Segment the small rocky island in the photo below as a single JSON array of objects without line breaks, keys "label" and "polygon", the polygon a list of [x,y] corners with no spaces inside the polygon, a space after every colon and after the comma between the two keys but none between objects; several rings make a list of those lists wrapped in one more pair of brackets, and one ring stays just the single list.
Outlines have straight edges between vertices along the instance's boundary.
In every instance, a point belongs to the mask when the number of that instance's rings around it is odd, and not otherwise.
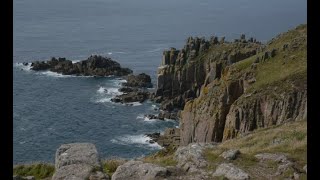
[{"label": "small rocky island", "polygon": [[[109,58],[96,55],[92,55],[86,60],[74,63],[72,61],[65,58],[57,58],[53,57],[48,61],[36,61],[31,63],[31,69],[35,71],[40,71],[47,70],[65,75],[88,76],[109,76],[113,75],[118,76],[124,76],[132,73],[133,71],[128,68],[122,68],[119,63]],[[24,63],[24,65],[28,65],[28,63]]]}]

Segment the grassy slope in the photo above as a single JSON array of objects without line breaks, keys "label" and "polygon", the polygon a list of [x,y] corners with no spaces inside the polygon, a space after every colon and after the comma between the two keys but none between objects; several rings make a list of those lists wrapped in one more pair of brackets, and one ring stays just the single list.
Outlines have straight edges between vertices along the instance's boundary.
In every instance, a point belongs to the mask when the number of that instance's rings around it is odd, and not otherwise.
[{"label": "grassy slope", "polygon": [[[260,174],[256,174],[255,170],[259,167],[262,172],[267,173],[274,173],[277,164],[271,162],[267,162],[263,168],[259,163],[257,159],[253,156],[259,153],[279,153],[286,154],[291,161],[295,163],[295,167],[301,170],[306,163],[307,165],[307,121],[301,121],[293,122],[277,126],[261,129],[254,131],[250,134],[244,137],[241,137],[229,140],[222,143],[216,148],[212,149],[207,149],[204,154],[206,158],[210,163],[209,170],[214,170],[218,164],[227,161],[218,156],[223,152],[228,149],[240,149],[241,155],[235,160],[231,162],[248,172],[252,175],[254,179],[259,177],[263,179]],[[292,175],[290,171],[286,174],[283,174],[276,178],[283,178]],[[303,180],[304,176],[301,177]]]},{"label": "grassy slope", "polygon": [[39,163],[33,163],[35,164],[21,165],[17,165],[13,167],[13,175],[26,176],[34,176],[36,180],[44,179],[47,178],[51,179],[51,178],[53,175],[55,169],[53,164]]},{"label": "grassy slope", "polygon": [[[269,45],[267,46],[267,50],[278,49],[276,56],[270,59],[263,63],[259,63],[256,70],[254,71],[255,75],[256,81],[248,90],[248,92],[255,90],[263,89],[271,85],[275,84],[280,87],[286,87],[287,84],[283,84],[284,81],[288,79],[298,79],[302,81],[307,81],[306,77],[307,69],[307,44],[306,40],[307,26],[305,25],[301,25],[294,29],[289,31],[283,34],[279,37],[269,42]],[[238,71],[238,75],[242,75],[246,72],[250,71],[251,64],[253,63],[257,56],[261,56],[264,54],[260,53],[260,54],[234,64],[234,66]],[[295,44],[296,42],[299,47],[300,48],[282,51],[283,44]]]}]

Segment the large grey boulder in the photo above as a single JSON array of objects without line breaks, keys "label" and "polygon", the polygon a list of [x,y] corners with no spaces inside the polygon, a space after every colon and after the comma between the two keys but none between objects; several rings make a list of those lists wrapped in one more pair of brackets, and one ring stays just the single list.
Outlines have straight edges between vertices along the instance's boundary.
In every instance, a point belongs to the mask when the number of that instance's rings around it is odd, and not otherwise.
[{"label": "large grey boulder", "polygon": [[196,172],[199,168],[203,168],[207,166],[207,162],[203,156],[203,150],[207,148],[213,148],[214,146],[214,144],[204,143],[191,143],[190,145],[184,146],[179,147],[175,153],[174,159],[175,158],[178,162],[177,167],[184,169],[185,171],[192,172]]},{"label": "large grey boulder", "polygon": [[282,163],[288,162],[288,160],[286,156],[282,154],[278,154],[266,153],[261,153],[254,156],[261,161],[267,161],[265,160],[273,161],[277,162]]},{"label": "large grey boulder", "polygon": [[168,171],[166,168],[153,164],[148,163],[144,163],[141,161],[130,161],[118,167],[114,174],[112,176],[112,180],[146,180],[163,179],[169,175]]},{"label": "large grey boulder", "polygon": [[[84,180],[89,178],[91,174],[96,172],[102,169],[99,159],[97,150],[94,144],[88,143],[72,143],[70,144],[64,144],[59,147],[56,152],[55,162],[55,166],[56,170],[53,176],[53,180],[71,179],[76,180]],[[106,176],[99,178],[102,179],[110,179]]]},{"label": "large grey boulder", "polygon": [[212,175],[215,176],[223,176],[231,180],[248,180],[250,178],[249,174],[245,172],[241,169],[237,167],[231,163],[223,163],[219,165],[216,170]]}]

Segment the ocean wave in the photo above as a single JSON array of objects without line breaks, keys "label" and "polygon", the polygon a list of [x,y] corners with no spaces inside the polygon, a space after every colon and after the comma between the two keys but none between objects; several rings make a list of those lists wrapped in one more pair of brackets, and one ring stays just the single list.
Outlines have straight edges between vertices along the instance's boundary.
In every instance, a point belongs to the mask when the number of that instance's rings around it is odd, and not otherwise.
[{"label": "ocean wave", "polygon": [[139,102],[132,102],[130,103],[125,103],[122,105],[131,106],[139,106],[143,104]]},{"label": "ocean wave", "polygon": [[160,149],[162,148],[159,144],[155,143],[152,144],[147,141],[153,140],[151,138],[146,136],[147,135],[141,134],[143,135],[127,135],[118,137],[111,140],[110,140],[112,143],[124,145],[134,145],[140,147],[145,147],[155,149]]},{"label": "ocean wave", "polygon": [[126,83],[127,81],[124,79],[119,78],[110,80],[113,84],[114,86],[118,87],[122,87],[122,83]]},{"label": "ocean wave", "polygon": [[15,63],[14,66],[21,69],[26,71],[30,71],[31,69],[31,63],[27,63],[29,64],[26,66],[22,64],[24,63]]},{"label": "ocean wave", "polygon": [[153,49],[145,52],[151,53],[164,51],[163,50],[163,48],[157,48]]},{"label": "ocean wave", "polygon": [[111,88],[101,87],[96,91],[101,94],[105,94],[113,96],[120,95],[124,93],[122,92],[121,91],[120,93],[119,88]]},{"label": "ocean wave", "polygon": [[113,102],[110,100],[113,98],[109,97],[103,97],[105,98],[98,99],[94,102],[99,103]]}]

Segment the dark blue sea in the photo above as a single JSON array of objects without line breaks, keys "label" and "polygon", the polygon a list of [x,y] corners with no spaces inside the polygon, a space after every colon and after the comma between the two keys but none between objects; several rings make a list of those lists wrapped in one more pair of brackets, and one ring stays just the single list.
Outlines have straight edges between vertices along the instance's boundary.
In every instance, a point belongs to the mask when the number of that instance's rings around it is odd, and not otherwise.
[{"label": "dark blue sea", "polygon": [[306,23],[307,15],[306,0],[257,0],[253,1],[245,0],[202,0],[198,1],[190,0],[13,0],[13,127],[13,163],[24,163],[37,161],[54,162],[55,151],[61,144],[76,142],[91,142],[96,145],[102,158],[107,158],[113,156],[128,158],[138,157],[152,153],[161,148],[156,144],[148,144],[144,133],[163,132],[166,127],[174,127],[179,124],[172,120],[161,121],[144,119],[143,114],[156,114],[157,105],[148,101],[141,104],[136,102],[130,106],[121,105],[112,103],[109,99],[119,94],[118,89],[124,80],[114,77],[101,78],[64,76],[50,72],[33,72],[19,63],[40,60],[47,60],[53,57],[65,57],[74,61],[84,60],[92,54],[97,54],[110,57],[117,61],[124,67],[130,68],[136,73],[144,72],[151,75],[153,82],[156,86],[157,68],[161,64],[162,51],[171,47],[182,48],[188,36],[226,36],[227,41],[239,37],[243,32],[248,37],[252,36],[263,42],[302,23]]}]

